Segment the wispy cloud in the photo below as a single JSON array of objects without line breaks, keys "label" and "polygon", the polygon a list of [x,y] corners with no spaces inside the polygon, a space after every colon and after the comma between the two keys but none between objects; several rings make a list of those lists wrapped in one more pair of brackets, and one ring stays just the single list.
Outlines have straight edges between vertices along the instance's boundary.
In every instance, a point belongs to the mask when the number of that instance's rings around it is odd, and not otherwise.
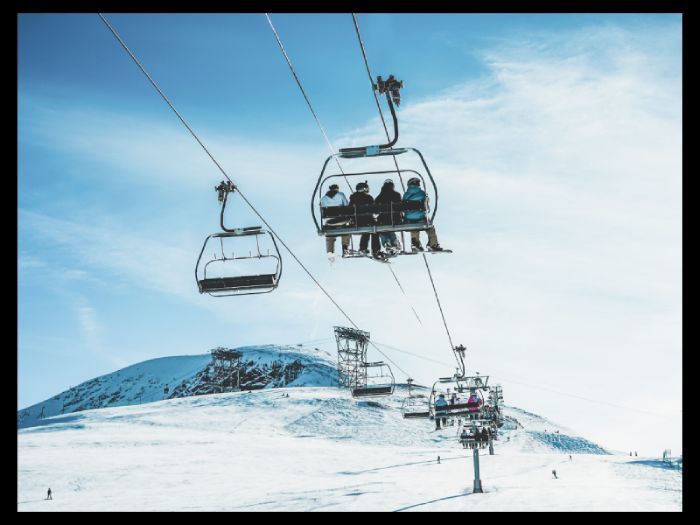
[{"label": "wispy cloud", "polygon": [[[454,255],[431,257],[430,263],[455,340],[469,345],[471,366],[517,372],[554,388],[587,394],[592,384],[617,385],[624,370],[635,369],[625,380],[626,405],[648,394],[648,384],[657,379],[659,356],[680,368],[681,260],[681,138],[680,25],[634,31],[608,26],[514,39],[482,53],[486,75],[423,100],[413,101],[407,88],[399,114],[402,146],[416,145],[425,155],[441,191],[437,227],[442,244],[455,250]],[[404,286],[425,323],[419,329],[387,269],[369,261],[340,261],[331,269],[308,218],[308,197],[325,154],[322,142],[302,148],[294,144],[253,144],[244,138],[224,136],[201,129],[202,137],[233,175],[238,172],[253,199],[353,318],[380,341],[450,362],[451,358],[422,259],[408,256],[395,263]],[[302,337],[331,336],[331,326],[345,320],[287,256],[282,287],[268,297],[245,299],[245,309],[238,300],[213,302],[193,292],[193,258],[202,246],[186,232],[167,243],[145,228],[114,225],[109,217],[96,217],[89,225],[27,209],[19,211],[21,239],[26,227],[44,241],[68,248],[86,262],[75,269],[97,274],[98,268],[136,285],[189,301],[245,328],[251,337],[271,337],[279,327],[304,330]],[[156,181],[187,196],[216,170],[189,136],[168,124],[139,117],[67,108],[56,110],[55,120],[42,118],[51,112],[34,104],[40,118],[29,117],[27,139],[49,136],[58,149],[88,156],[139,181],[147,170]],[[366,144],[378,138],[379,123],[377,119],[332,141],[337,145]],[[394,355],[421,382],[446,372],[436,366]],[[30,252],[19,264],[27,268],[41,264]],[[595,409],[589,406],[591,428],[601,428]],[[679,394],[663,392],[665,403],[679,404]],[[176,229],[195,220],[178,214]],[[84,312],[86,333],[90,334],[90,312]],[[533,411],[547,400],[528,400]],[[577,426],[564,410],[562,423]],[[619,437],[630,430],[618,428]]]}]

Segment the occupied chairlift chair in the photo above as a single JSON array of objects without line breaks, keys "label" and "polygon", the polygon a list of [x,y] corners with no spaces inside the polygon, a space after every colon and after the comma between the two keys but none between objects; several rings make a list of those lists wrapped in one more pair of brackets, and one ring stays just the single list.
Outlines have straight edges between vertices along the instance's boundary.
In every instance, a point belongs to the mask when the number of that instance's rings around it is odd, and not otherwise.
[{"label": "occupied chairlift chair", "polygon": [[[451,420],[465,418],[473,420],[483,417],[484,397],[481,391],[488,390],[488,376],[466,376],[464,361],[466,349],[462,344],[452,349],[458,361],[459,367],[453,376],[440,378],[434,383],[431,391],[429,403],[430,419],[438,418]],[[437,408],[435,403],[440,394],[444,395],[447,404]]]},{"label": "occupied chairlift chair", "polygon": [[[428,167],[420,151],[414,148],[392,148],[398,138],[398,123],[394,107],[394,103],[398,106],[400,102],[399,89],[403,87],[403,82],[396,80],[392,75],[385,81],[379,76],[374,88],[380,95],[385,93],[394,123],[394,139],[387,144],[364,147],[345,148],[327,158],[324,164],[313,193],[311,201],[311,212],[319,236],[336,236],[346,234],[397,232],[416,230],[424,230],[432,226],[438,203],[437,187]],[[423,189],[426,193],[427,200],[396,203],[321,207],[320,202],[325,187],[330,180],[337,178],[365,177],[373,175],[391,176],[397,173],[419,178]],[[343,158],[348,159],[369,158],[385,156],[395,157],[412,152],[419,157],[432,188],[426,187],[426,179],[423,173],[412,169],[387,170],[325,174],[331,159]],[[404,221],[404,212],[425,210],[425,219],[418,221]],[[435,199],[432,213],[429,204],[429,189]]]},{"label": "occupied chairlift chair", "polygon": [[[235,191],[235,186],[230,182],[222,181],[220,185],[215,188],[218,193],[221,205],[220,222],[223,232],[212,234],[207,237],[198,258],[195,270],[195,274],[199,292],[208,294],[216,297],[268,293],[277,288],[282,274],[282,259],[274,235],[260,226],[229,229],[224,224],[224,214],[229,193]],[[235,261],[256,260],[260,261],[267,260],[274,261],[274,273],[242,274],[230,274],[234,272],[221,272],[234,266]],[[256,253],[251,252],[247,255],[226,255],[225,246],[226,241],[237,242],[241,239],[253,236],[255,240]],[[269,250],[264,254],[260,248],[260,237],[268,237],[272,240],[273,254]],[[213,258],[203,261],[203,256],[209,244],[214,246]]]},{"label": "occupied chairlift chair", "polygon": [[[482,449],[488,446],[493,438],[488,425],[478,422],[468,422],[458,430],[458,439],[464,448],[474,449],[477,448]],[[484,438],[484,431],[488,432]]]}]

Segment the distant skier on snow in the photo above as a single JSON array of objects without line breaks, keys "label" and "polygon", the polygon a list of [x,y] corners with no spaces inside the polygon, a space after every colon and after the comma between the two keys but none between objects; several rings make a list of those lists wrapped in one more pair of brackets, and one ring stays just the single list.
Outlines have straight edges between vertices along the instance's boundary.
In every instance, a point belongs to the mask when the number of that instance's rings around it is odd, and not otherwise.
[{"label": "distant skier on snow", "polygon": [[50,488],[48,488],[47,495],[47,500],[52,500],[52,492]]},{"label": "distant skier on snow", "polygon": [[556,470],[552,470],[552,474],[554,479],[558,479],[556,472]]}]

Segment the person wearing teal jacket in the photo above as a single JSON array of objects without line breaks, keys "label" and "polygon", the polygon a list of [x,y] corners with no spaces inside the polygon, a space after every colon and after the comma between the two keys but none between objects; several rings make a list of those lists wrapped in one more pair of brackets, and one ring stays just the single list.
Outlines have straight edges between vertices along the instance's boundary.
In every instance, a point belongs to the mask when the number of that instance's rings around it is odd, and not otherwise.
[{"label": "person wearing teal jacket", "polygon": [[[420,186],[420,178],[414,177],[407,182],[407,187],[402,200],[405,202],[426,202],[427,196]],[[426,221],[426,214],[425,210],[413,210],[404,212],[404,218],[406,223],[417,222],[422,222]],[[428,236],[428,249],[432,251],[443,251],[438,242],[435,227],[431,226],[425,229]],[[421,230],[411,230],[412,251],[416,252],[421,251],[425,251],[421,243],[419,234]]]}]

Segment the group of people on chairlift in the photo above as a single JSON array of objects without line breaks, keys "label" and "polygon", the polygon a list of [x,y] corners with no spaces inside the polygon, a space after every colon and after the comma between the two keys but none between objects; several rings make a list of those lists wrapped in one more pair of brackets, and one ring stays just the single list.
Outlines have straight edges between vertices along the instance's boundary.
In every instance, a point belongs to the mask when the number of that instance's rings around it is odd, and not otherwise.
[{"label": "group of people on chairlift", "polygon": [[460,440],[462,443],[464,448],[466,448],[469,441],[473,441],[478,442],[487,443],[491,438],[492,433],[490,427],[484,426],[481,430],[477,429],[473,431],[467,427],[463,427],[462,431],[460,435]]},{"label": "group of people on chairlift", "polygon": [[[349,201],[339,189],[338,184],[331,184],[327,192],[321,199],[320,204],[322,208],[334,206],[338,206],[399,203],[404,202],[425,202],[427,193],[420,187],[421,180],[417,176],[408,180],[407,187],[403,197],[394,189],[394,183],[392,179],[386,179],[379,194],[374,199],[369,193],[369,185],[365,182],[361,182],[356,185],[356,190],[350,197]],[[395,232],[383,232],[376,234],[365,233],[361,235],[359,250],[362,254],[369,255],[368,245],[371,237],[371,247],[372,257],[380,259],[399,254],[402,249]],[[428,236],[428,249],[432,251],[443,251],[439,244],[434,226],[430,226],[424,230],[411,230],[412,252],[424,251],[419,235],[419,231],[426,231]],[[424,210],[412,210],[403,212],[403,221],[401,221],[400,213],[396,213],[397,217],[392,217],[392,222],[422,222],[426,221],[426,214]],[[344,258],[350,255],[351,234],[341,235],[342,250]],[[326,236],[326,248],[329,258],[334,258],[336,236]]]},{"label": "group of people on chairlift", "polygon": [[[441,393],[436,398],[434,403],[435,407],[435,413],[436,429],[440,429],[440,422],[444,426],[446,426],[449,412],[452,405],[463,405],[457,397],[457,393],[453,392],[450,396],[450,401],[448,402],[445,397],[445,394]],[[472,391],[466,403],[466,406],[471,415],[477,415],[483,407],[483,400],[477,395],[475,391]]]}]

